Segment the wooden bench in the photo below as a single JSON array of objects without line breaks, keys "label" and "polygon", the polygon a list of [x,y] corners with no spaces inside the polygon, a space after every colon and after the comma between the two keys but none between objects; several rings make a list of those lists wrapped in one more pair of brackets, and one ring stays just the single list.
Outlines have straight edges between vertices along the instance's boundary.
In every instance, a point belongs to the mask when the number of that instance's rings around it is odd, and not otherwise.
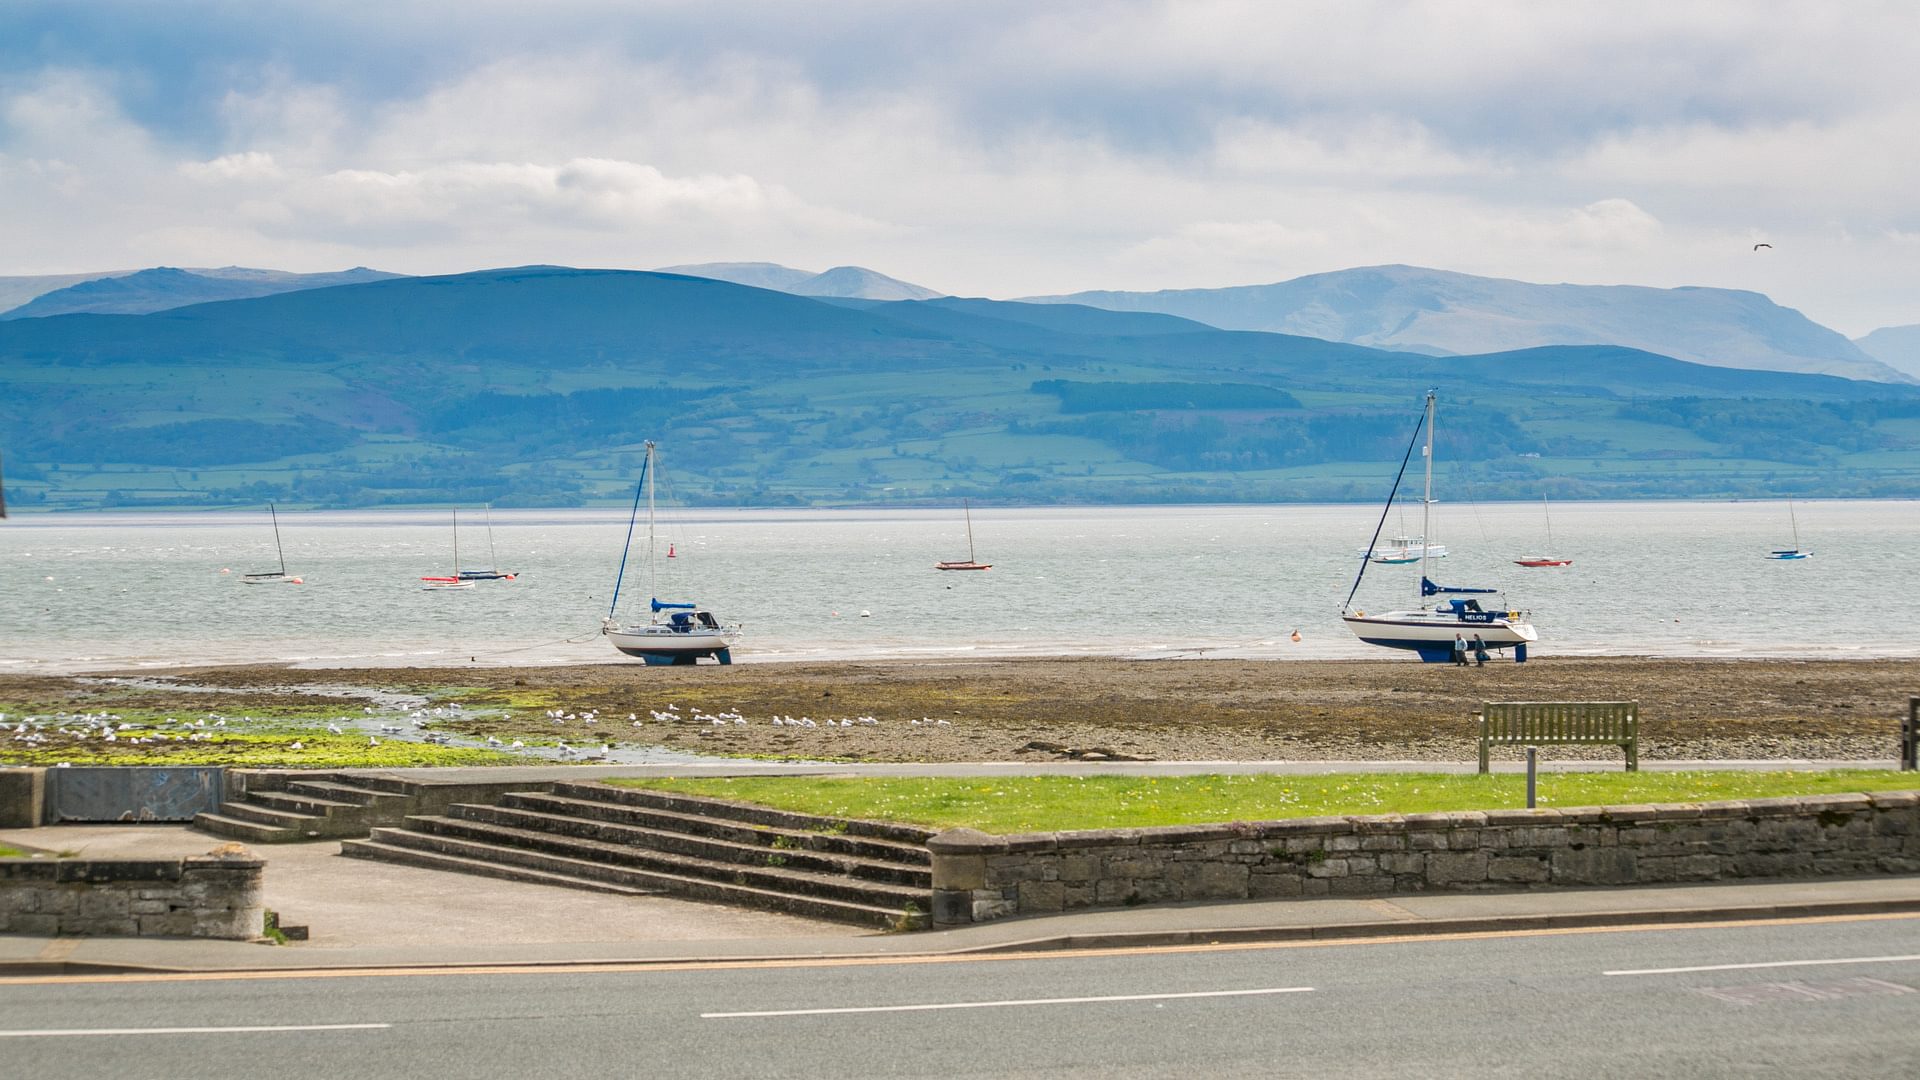
[{"label": "wooden bench", "polygon": [[1618,745],[1625,751],[1626,771],[1637,771],[1638,701],[1617,702],[1487,702],[1476,718],[1479,722],[1479,773],[1490,772],[1489,751],[1491,745]]}]

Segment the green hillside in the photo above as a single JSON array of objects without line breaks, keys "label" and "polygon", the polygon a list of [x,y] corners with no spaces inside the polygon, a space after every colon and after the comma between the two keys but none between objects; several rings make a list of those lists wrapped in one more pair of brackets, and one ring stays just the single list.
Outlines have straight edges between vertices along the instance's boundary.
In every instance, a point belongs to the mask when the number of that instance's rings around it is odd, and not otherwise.
[{"label": "green hillside", "polygon": [[1167,315],[947,298],[919,301],[822,300],[673,274],[532,267],[444,277],[397,279],[186,307],[148,315],[68,315],[0,321],[0,438],[11,504],[19,509],[201,505],[263,500],[333,506],[492,501],[504,505],[573,505],[623,499],[646,437],[670,449],[680,498],[712,503],[934,502],[962,496],[1036,502],[1372,500],[1382,496],[1426,387],[1441,390],[1443,453],[1478,497],[1920,495],[1920,390],[1823,376],[1710,367],[1609,346],[1549,347],[1481,356],[1431,357],[1271,333],[1223,331]]}]

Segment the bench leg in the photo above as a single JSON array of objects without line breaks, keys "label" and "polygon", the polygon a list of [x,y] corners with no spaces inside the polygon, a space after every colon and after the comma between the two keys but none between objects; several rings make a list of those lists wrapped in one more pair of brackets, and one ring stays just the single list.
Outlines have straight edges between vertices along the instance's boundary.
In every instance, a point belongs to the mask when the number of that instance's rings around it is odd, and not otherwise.
[{"label": "bench leg", "polygon": [[1626,757],[1626,772],[1638,772],[1637,747],[1637,740],[1622,744]]}]

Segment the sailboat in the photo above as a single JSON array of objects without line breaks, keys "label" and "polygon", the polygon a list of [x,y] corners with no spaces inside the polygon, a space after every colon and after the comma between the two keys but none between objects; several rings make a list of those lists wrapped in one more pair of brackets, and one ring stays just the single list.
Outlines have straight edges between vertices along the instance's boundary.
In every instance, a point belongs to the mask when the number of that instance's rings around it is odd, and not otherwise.
[{"label": "sailboat", "polygon": [[[1561,558],[1551,555],[1523,555],[1521,558],[1514,560],[1515,564],[1524,567],[1554,567],[1571,565],[1573,560],[1569,558]],[[1551,551],[1553,547],[1550,516],[1547,512],[1547,498],[1543,493],[1543,516],[1546,522],[1547,551]]]},{"label": "sailboat", "polygon": [[942,571],[987,570],[992,569],[992,564],[984,564],[976,561],[976,556],[970,518],[970,500],[963,500],[963,511],[965,515],[969,552],[968,560],[962,561],[944,561],[935,563],[935,568]]},{"label": "sailboat", "polygon": [[1811,557],[1813,552],[1801,549],[1797,529],[1797,517],[1794,513],[1792,501],[1787,502],[1794,539],[1794,546],[1790,549],[1774,549],[1765,556],[1769,559],[1785,561],[1790,560],[1799,560]]},{"label": "sailboat", "polygon": [[303,579],[297,576],[291,576],[286,571],[283,548],[277,526],[277,510],[274,504],[269,503],[270,516],[272,521],[279,567],[276,571],[249,572],[243,575],[242,580],[247,584],[304,584]]},{"label": "sailboat", "polygon": [[426,590],[472,589],[475,584],[469,580],[463,580],[459,567],[459,557],[457,508],[451,512],[453,516],[453,573],[449,576],[424,576],[419,579],[423,582],[422,588]]},{"label": "sailboat", "polygon": [[486,570],[472,570],[456,571],[457,579],[465,581],[500,580],[516,580],[517,574],[499,570],[493,535],[491,527],[490,504],[486,504],[484,508],[489,545],[490,565],[494,568]]},{"label": "sailboat", "polygon": [[[649,665],[689,665],[706,656],[713,656],[722,664],[731,664],[731,648],[740,633],[738,625],[722,626],[709,611],[699,609],[695,603],[661,601],[656,586],[656,534],[655,507],[656,445],[647,440],[641,481],[637,486],[635,502],[608,615],[603,620],[602,631],[612,645],[623,654],[641,658]],[[617,619],[618,602],[643,493],[648,519],[647,541],[649,588],[648,622],[622,623]]]},{"label": "sailboat", "polygon": [[[1415,650],[1424,662],[1446,662],[1453,658],[1455,638],[1478,638],[1487,649],[1513,649],[1516,661],[1526,662],[1528,645],[1537,640],[1537,632],[1521,611],[1485,609],[1475,596],[1498,593],[1498,589],[1437,585],[1429,577],[1425,565],[1431,554],[1422,559],[1420,602],[1439,595],[1446,598],[1434,608],[1421,607],[1372,615],[1351,608],[1375,547],[1371,543],[1361,559],[1359,572],[1342,611],[1342,619],[1362,642],[1384,647]],[[1413,435],[1416,441],[1424,426],[1425,487],[1422,505],[1422,536],[1431,534],[1432,480],[1436,393],[1426,393],[1424,414]],[[1415,445],[1411,439],[1387,504],[1390,509]],[[1386,508],[1374,533],[1375,544],[1386,521]]]}]

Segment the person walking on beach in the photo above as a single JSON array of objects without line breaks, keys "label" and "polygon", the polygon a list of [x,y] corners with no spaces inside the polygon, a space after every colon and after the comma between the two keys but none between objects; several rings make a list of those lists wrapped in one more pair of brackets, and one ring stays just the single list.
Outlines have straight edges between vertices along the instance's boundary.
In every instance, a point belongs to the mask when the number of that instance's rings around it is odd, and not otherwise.
[{"label": "person walking on beach", "polygon": [[1484,666],[1488,659],[1488,654],[1486,646],[1481,636],[1476,632],[1471,643],[1476,666]]},{"label": "person walking on beach", "polygon": [[1462,634],[1457,633],[1453,647],[1453,662],[1455,666],[1467,666],[1467,642]]}]

